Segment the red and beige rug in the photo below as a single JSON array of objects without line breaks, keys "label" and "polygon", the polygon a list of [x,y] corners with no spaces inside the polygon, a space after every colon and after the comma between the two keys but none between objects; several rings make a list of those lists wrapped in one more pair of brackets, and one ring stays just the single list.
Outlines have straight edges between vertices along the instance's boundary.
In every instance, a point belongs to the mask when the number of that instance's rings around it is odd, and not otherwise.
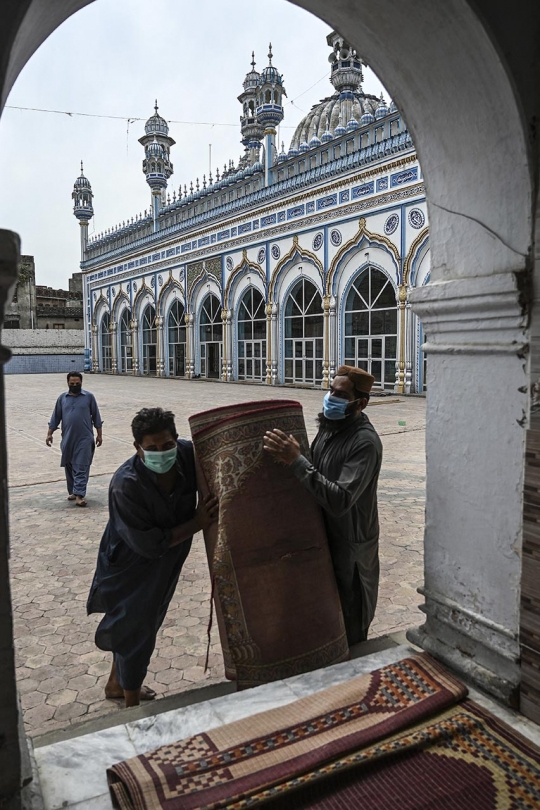
[{"label": "red and beige rug", "polygon": [[268,400],[223,407],[192,416],[189,421],[197,458],[199,491],[204,494],[209,491],[220,499],[219,520],[204,534],[227,677],[237,681],[239,690],[330,665],[347,659],[349,653],[341,609],[321,513],[313,498],[286,467],[275,463],[262,447],[265,431],[276,427],[296,437],[305,451],[308,445],[301,404],[288,400]]},{"label": "red and beige rug", "polygon": [[466,688],[426,654],[422,653],[289,704],[242,720],[118,764],[107,770],[114,806],[140,810],[242,810],[263,805],[270,810],[336,810],[340,808],[370,810],[440,810],[536,810],[540,805],[540,751],[495,717],[466,699]]}]

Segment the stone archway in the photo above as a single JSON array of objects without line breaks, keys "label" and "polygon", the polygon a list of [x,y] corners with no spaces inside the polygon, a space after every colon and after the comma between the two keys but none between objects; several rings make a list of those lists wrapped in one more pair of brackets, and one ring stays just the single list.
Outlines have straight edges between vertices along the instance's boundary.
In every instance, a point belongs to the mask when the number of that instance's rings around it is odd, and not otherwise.
[{"label": "stone archway", "polygon": [[[529,0],[519,0],[511,9],[500,0],[448,0],[444,4],[421,0],[295,0],[301,6],[344,33],[382,79],[406,117],[424,170],[430,218],[432,263],[431,284],[413,292],[413,306],[425,325],[430,355],[430,386],[427,417],[426,624],[415,639],[507,700],[514,698],[519,682],[519,612],[524,442],[529,405],[529,377],[525,359],[529,338],[527,317],[532,303],[526,283],[534,270],[534,222],[538,220],[538,202],[532,194],[538,183],[538,149],[533,121],[540,118],[540,102],[537,91],[540,69],[540,50],[536,33],[540,25],[540,7]],[[44,0],[7,0],[0,12],[0,76],[2,104],[22,67],[45,38],[70,15],[87,4],[90,0],[60,0],[52,5]],[[18,790],[20,771],[13,662],[6,653],[0,703],[6,734],[0,757],[0,797]],[[12,650],[9,593],[7,585],[7,501],[5,489],[5,445],[3,441],[0,560],[0,650]],[[0,303],[16,280],[18,246],[15,236],[4,231],[0,240]],[[474,397],[466,390],[469,379],[474,379]],[[505,396],[495,396],[503,385]],[[531,335],[537,333],[534,316]]]}]

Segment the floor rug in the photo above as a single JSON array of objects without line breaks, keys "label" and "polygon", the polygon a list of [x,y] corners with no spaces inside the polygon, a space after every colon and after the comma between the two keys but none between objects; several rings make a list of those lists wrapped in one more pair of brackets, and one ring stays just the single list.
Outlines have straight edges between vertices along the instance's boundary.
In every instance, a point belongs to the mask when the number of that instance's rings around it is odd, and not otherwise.
[{"label": "floor rug", "polygon": [[341,609],[321,513],[318,505],[285,465],[276,464],[262,448],[265,431],[275,427],[295,436],[306,451],[308,444],[301,404],[288,400],[268,400],[219,408],[192,416],[189,421],[196,453],[199,489],[203,494],[210,491],[220,499],[219,520],[204,534],[227,678],[236,680],[240,689],[287,677],[342,661],[348,657],[348,648]]},{"label": "floor rug", "polygon": [[[396,735],[429,720],[466,696],[466,688],[426,654],[420,654],[298,700],[286,706],[261,713],[117,764],[108,770],[108,779],[115,807],[140,810],[217,810],[221,808],[246,808],[282,798],[291,801],[291,796],[308,784],[331,777],[338,768],[344,772],[353,767],[346,758],[373,748],[373,758],[380,758],[379,749],[389,744],[399,746]],[[281,807],[297,807],[293,803]]]}]

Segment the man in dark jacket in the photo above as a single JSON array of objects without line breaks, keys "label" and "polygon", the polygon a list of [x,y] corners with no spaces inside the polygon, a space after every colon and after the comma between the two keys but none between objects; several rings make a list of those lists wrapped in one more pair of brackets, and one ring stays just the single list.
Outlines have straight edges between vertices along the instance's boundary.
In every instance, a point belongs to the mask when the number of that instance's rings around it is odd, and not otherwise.
[{"label": "man in dark jacket", "polygon": [[297,440],[279,430],[267,431],[264,442],[265,448],[276,460],[289,465],[292,472],[312,494],[322,508],[331,555],[350,645],[366,640],[369,626],[375,613],[379,579],[377,486],[382,458],[382,445],[378,435],[364,412],[375,377],[360,369],[347,366],[340,366],[323,401],[323,411],[319,416],[319,430],[311,447],[311,461],[302,455]]},{"label": "man in dark jacket", "polygon": [[109,520],[101,541],[96,569],[87,604],[87,613],[106,613],[97,628],[95,638],[98,648],[113,652],[113,667],[104,694],[110,698],[125,698],[126,706],[138,705],[139,701],[155,698],[155,693],[142,685],[155,647],[156,637],[176,588],[183,564],[190,550],[193,535],[217,518],[217,499],[210,497],[196,505],[196,481],[193,449],[191,441],[178,439],[173,414],[160,408],[145,408],[138,412],[132,423],[136,454],[121,465],[112,478],[109,491]]}]

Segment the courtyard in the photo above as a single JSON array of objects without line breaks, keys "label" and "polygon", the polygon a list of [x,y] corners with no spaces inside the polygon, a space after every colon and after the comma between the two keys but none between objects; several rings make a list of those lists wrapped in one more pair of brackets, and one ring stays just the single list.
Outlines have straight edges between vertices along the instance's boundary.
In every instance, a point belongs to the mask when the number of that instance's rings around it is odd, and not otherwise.
[{"label": "courtyard", "polygon": [[[95,648],[93,637],[100,616],[86,617],[85,605],[101,536],[107,520],[107,493],[111,474],[133,451],[129,422],[139,408],[159,405],[174,411],[179,435],[189,437],[188,416],[202,410],[243,401],[282,397],[302,402],[309,439],[313,438],[323,395],[320,390],[284,388],[178,379],[87,375],[82,386],[95,394],[104,420],[102,447],[96,450],[87,496],[88,508],[79,510],[68,500],[60,457],[58,431],[52,448],[45,447],[46,428],[57,396],[65,389],[65,376],[54,374],[6,376],[6,400],[10,495],[11,561],[10,565],[18,682],[27,733],[34,738],[75,723],[120,711],[120,702],[104,700],[103,688],[110,668],[110,655]],[[425,488],[425,401],[422,397],[373,397],[367,412],[383,440],[384,456],[379,488],[381,579],[377,612],[370,631],[370,638],[400,631],[423,622],[418,606],[423,601],[415,589],[423,583],[423,539]],[[223,667],[217,627],[212,632],[208,671],[204,671],[210,603],[210,583],[202,535],[197,535],[158,640],[146,682],[160,697],[223,681]]]}]

